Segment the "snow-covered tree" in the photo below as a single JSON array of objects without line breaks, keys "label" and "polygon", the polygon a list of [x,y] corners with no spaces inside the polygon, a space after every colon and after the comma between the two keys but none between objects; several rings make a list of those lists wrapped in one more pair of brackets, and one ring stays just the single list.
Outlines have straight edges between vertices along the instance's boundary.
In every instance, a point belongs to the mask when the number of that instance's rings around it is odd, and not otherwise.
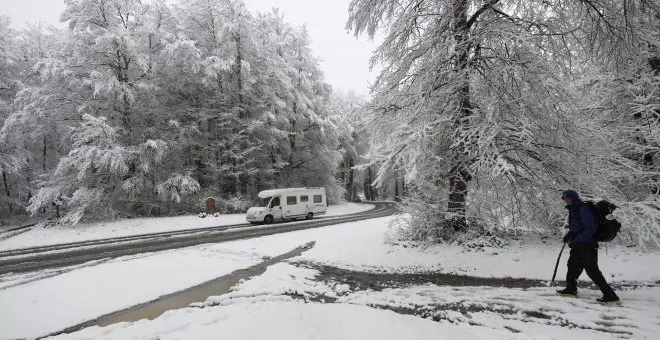
[{"label": "snow-covered tree", "polygon": [[[0,166],[3,178],[4,196],[10,203],[8,207],[15,213],[20,213],[36,188],[35,179],[46,172],[46,168],[51,165],[56,156],[48,153],[49,146],[53,146],[53,142],[46,139],[52,131],[52,124],[47,124],[42,120],[35,119],[43,116],[33,117],[22,112],[21,107],[25,99],[39,81],[39,74],[32,68],[38,61],[56,53],[60,42],[52,27],[40,25],[31,25],[21,31],[14,31],[8,27],[9,21],[1,18],[0,23],[0,76],[0,121],[3,125],[0,129]],[[11,209],[12,205],[18,209]]]},{"label": "snow-covered tree", "polygon": [[[650,25],[658,15],[657,4],[647,1],[537,1],[464,0],[442,1],[385,1],[353,0],[348,26],[357,34],[373,35],[379,30],[385,33],[384,43],[375,51],[373,61],[385,64],[375,86],[373,131],[379,153],[373,155],[371,163],[379,165],[379,175],[374,182],[381,186],[391,172],[403,173],[414,194],[410,202],[418,212],[413,223],[416,237],[453,237],[457,230],[480,233],[483,228],[529,228],[556,223],[560,215],[557,199],[559,190],[569,187],[580,189],[589,196],[606,198],[621,203],[636,201],[624,195],[625,187],[639,182],[635,174],[642,170],[618,149],[628,142],[624,136],[614,137],[613,124],[608,125],[605,112],[596,112],[586,107],[583,76],[589,72],[588,64],[601,75],[600,66],[608,63],[612,56],[627,49],[641,51],[633,36],[657,37],[658,30]],[[631,25],[624,15],[634,9],[639,25]],[[622,174],[632,181],[621,187]]]},{"label": "snow-covered tree", "polygon": [[342,153],[342,160],[339,166],[337,177],[345,191],[344,198],[349,201],[353,201],[357,199],[358,192],[363,191],[361,179],[363,178],[362,173],[356,166],[364,160],[369,148],[369,136],[366,131],[365,126],[368,115],[366,99],[352,92],[345,93],[337,90],[332,96],[330,111],[330,118],[339,134],[339,146]]},{"label": "snow-covered tree", "polygon": [[589,184],[599,190],[593,190],[597,196],[614,198],[622,207],[619,217],[637,228],[637,240],[642,244],[660,244],[660,36],[660,3],[647,1],[585,1],[591,20],[583,19],[583,24],[591,23],[590,29],[583,32],[583,39],[588,47],[588,66],[578,70],[581,78],[582,107],[589,117],[598,121],[598,138],[591,140],[606,146],[606,150],[594,157],[591,164],[594,169],[591,173],[608,181],[594,180]]},{"label": "snow-covered tree", "polygon": [[[22,86],[18,78],[19,68],[17,64],[19,64],[16,46],[16,41],[12,38],[16,35],[9,26],[10,22],[7,17],[0,16],[0,122],[5,122],[11,111],[11,104],[16,93]],[[11,149],[5,138],[0,138],[0,171],[2,178],[2,183],[3,191],[0,195],[0,203],[0,212],[5,210],[8,214],[13,212],[15,203],[11,192],[9,175],[17,172],[20,162],[16,155],[12,154]]]},{"label": "snow-covered tree", "polygon": [[40,75],[42,84],[26,94],[21,114],[30,116],[28,120],[35,120],[35,114],[48,114],[47,121],[68,122],[62,128],[68,137],[65,151],[67,155],[61,158],[51,177],[31,201],[30,210],[34,213],[52,204],[55,197],[68,208],[67,220],[75,224],[86,211],[97,211],[109,216],[118,213],[139,214],[152,212],[157,194],[156,188],[162,180],[167,182],[170,175],[182,172],[182,167],[158,170],[166,153],[178,140],[177,125],[171,123],[172,115],[158,102],[159,90],[157,80],[161,63],[161,51],[169,36],[160,29],[165,28],[162,4],[148,4],[132,1],[69,1],[61,18],[70,24],[62,55],[43,59],[36,64],[35,69]]}]

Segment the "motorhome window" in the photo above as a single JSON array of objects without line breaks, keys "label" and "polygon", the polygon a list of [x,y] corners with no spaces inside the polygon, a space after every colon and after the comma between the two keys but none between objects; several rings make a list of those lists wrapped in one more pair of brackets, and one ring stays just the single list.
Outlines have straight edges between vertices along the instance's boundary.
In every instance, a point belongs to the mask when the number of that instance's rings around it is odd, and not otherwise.
[{"label": "motorhome window", "polygon": [[297,197],[295,196],[287,196],[287,205],[293,205],[297,204]]},{"label": "motorhome window", "polygon": [[280,206],[280,197],[274,197],[270,205],[271,208],[274,207]]},{"label": "motorhome window", "polygon": [[309,197],[307,196],[300,196],[300,200],[301,204],[303,202],[307,202],[309,201]]},{"label": "motorhome window", "polygon": [[322,195],[314,195],[314,203],[322,203]]}]

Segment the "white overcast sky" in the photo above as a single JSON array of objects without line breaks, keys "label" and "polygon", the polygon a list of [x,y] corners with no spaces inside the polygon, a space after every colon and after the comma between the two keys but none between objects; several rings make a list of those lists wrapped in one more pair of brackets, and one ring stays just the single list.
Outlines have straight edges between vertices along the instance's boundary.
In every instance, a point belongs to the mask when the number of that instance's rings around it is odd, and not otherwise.
[{"label": "white overcast sky", "polygon": [[[375,79],[377,72],[369,70],[369,58],[376,44],[365,37],[356,38],[345,30],[348,6],[351,0],[244,0],[251,10],[265,12],[277,6],[284,13],[286,21],[296,25],[307,25],[312,41],[312,47],[314,54],[322,59],[321,66],[325,74],[326,81],[336,88],[347,90],[354,90],[361,94],[368,95],[368,87]],[[10,16],[13,28],[21,28],[27,23],[35,23],[40,21],[60,27],[66,27],[59,22],[59,16],[65,6],[63,0],[0,0],[0,14]]]}]

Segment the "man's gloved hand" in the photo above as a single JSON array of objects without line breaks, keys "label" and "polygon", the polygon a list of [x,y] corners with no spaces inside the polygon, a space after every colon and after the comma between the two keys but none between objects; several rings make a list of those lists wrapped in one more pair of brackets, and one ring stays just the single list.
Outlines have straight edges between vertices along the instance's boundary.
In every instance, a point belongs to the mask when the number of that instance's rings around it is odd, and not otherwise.
[{"label": "man's gloved hand", "polygon": [[563,238],[563,243],[567,243],[571,241],[573,237],[573,236],[571,232],[569,232],[565,234]]}]

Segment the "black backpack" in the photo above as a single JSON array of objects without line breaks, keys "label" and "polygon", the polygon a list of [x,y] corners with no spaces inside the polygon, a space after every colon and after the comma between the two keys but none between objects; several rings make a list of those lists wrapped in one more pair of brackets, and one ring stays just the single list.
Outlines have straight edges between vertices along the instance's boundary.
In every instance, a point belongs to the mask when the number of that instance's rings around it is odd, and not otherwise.
[{"label": "black backpack", "polygon": [[608,242],[613,240],[617,235],[621,228],[621,224],[614,219],[610,220],[606,218],[607,215],[612,213],[616,208],[615,204],[602,200],[596,203],[589,201],[585,202],[592,212],[595,218],[596,230],[594,237],[594,241],[601,242]]}]

